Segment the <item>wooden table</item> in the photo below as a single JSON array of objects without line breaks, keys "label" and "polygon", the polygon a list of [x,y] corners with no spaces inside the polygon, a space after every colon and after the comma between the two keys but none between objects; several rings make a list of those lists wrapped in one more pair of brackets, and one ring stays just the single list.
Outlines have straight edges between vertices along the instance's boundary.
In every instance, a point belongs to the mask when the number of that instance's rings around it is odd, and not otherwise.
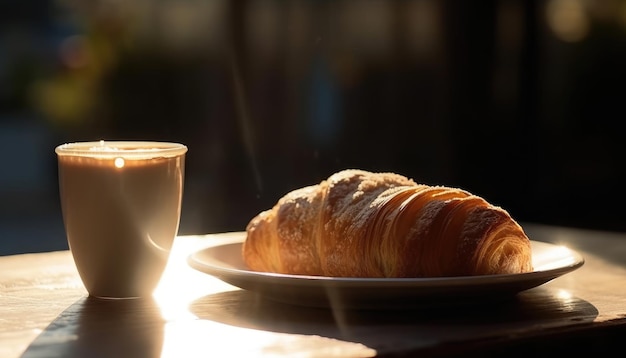
[{"label": "wooden table", "polygon": [[519,293],[513,300],[482,305],[408,310],[341,310],[293,306],[266,300],[252,292],[241,290],[191,268],[186,264],[186,257],[195,250],[221,243],[215,235],[180,236],[176,240],[170,261],[153,299],[129,300],[100,300],[88,298],[75,269],[70,253],[66,251],[0,257],[0,357],[206,357],[210,356],[245,357],[262,356],[283,357],[359,357],[408,355],[439,356],[467,353],[522,355],[541,353],[587,352],[597,354],[604,350],[622,349],[620,343],[626,336],[626,234],[594,231],[526,224],[525,228],[532,239],[565,245],[581,253],[586,260],[583,267],[541,286]]}]

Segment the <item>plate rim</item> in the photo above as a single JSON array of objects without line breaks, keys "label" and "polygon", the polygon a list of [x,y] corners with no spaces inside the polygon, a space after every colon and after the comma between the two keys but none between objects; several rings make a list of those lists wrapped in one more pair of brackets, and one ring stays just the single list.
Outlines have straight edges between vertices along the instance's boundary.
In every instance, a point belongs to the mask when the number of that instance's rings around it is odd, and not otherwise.
[{"label": "plate rim", "polygon": [[[542,280],[546,282],[575,270],[583,266],[585,262],[584,257],[576,250],[567,248],[573,260],[571,263],[550,269],[536,270],[527,273],[462,276],[430,277],[406,278],[375,278],[353,277],[338,277],[288,274],[265,272],[212,265],[202,261],[200,256],[210,251],[225,247],[225,246],[242,245],[245,240],[245,232],[224,233],[230,237],[228,241],[199,249],[188,255],[187,260],[188,265],[198,271],[220,278],[225,275],[254,278],[274,282],[287,281],[291,284],[321,282],[325,284],[346,285],[371,285],[375,284],[389,286],[417,286],[421,285],[432,286],[460,286],[482,284],[497,284],[512,283],[520,281]],[[543,241],[531,240],[531,244],[551,248],[561,247],[561,245]],[[222,234],[211,234],[211,236],[218,236]]]}]

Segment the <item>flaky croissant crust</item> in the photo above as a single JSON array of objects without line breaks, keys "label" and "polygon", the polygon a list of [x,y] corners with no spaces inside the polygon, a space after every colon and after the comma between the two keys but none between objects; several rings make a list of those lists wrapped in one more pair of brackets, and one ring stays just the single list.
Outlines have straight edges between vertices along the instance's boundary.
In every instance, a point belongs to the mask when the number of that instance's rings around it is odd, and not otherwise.
[{"label": "flaky croissant crust", "polygon": [[247,235],[242,250],[243,259],[251,270],[291,274],[342,277],[433,277],[524,273],[532,270],[531,249],[530,241],[521,227],[504,209],[490,204],[482,198],[457,188],[422,185],[396,173],[373,173],[361,170],[349,169],[334,174],[321,183],[292,191],[281,198],[272,209],[260,213],[250,221],[246,229]]}]

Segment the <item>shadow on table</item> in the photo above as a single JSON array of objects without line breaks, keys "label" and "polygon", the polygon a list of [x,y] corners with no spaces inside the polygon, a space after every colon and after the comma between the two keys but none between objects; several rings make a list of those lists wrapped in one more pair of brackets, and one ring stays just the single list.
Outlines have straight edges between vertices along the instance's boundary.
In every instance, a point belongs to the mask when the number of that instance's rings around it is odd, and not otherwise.
[{"label": "shadow on table", "polygon": [[409,309],[355,310],[298,306],[272,301],[250,291],[238,290],[202,297],[191,304],[190,311],[201,319],[247,328],[294,334],[316,335],[360,343],[377,350],[379,354],[392,355],[400,345],[406,345],[406,341],[399,338],[410,334],[415,337],[412,349],[425,351],[443,342],[496,340],[509,336],[523,337],[527,333],[540,331],[547,332],[554,327],[591,323],[599,311],[587,301],[566,295],[556,290],[539,288],[502,300],[482,303],[474,301],[469,304],[445,305],[430,304],[426,306]]},{"label": "shadow on table", "polygon": [[82,357],[160,357],[164,336],[164,326],[165,322],[155,301],[151,299],[107,300],[92,298],[83,298],[76,302],[62,313],[39,335],[22,356],[22,358],[47,358],[51,356],[69,358]]},{"label": "shadow on table", "polygon": [[[503,337],[522,337],[533,332],[543,333],[563,325],[582,325],[593,321],[599,312],[594,306],[583,300],[565,295],[557,290],[540,288],[523,292],[506,300],[484,303],[433,305],[411,309],[351,310],[297,306],[268,300],[251,291],[237,290],[201,297],[190,304],[189,311],[201,320],[208,320],[239,327],[284,333],[313,335],[360,343],[377,351],[380,356],[389,356],[400,351],[425,353],[441,343],[465,341],[478,342],[496,342]],[[157,304],[152,300],[106,300],[83,298],[64,311],[37,337],[21,358],[60,357],[160,357],[163,352],[165,321]],[[540,345],[545,350],[545,340]]]}]

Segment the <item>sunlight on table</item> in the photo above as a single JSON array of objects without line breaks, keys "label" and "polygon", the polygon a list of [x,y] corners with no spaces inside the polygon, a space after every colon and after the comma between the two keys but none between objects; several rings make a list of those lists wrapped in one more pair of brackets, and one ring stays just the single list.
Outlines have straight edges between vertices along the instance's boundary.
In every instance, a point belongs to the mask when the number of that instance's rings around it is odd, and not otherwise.
[{"label": "sunlight on table", "polygon": [[195,251],[219,243],[209,235],[177,238],[167,266],[160,282],[153,295],[165,321],[161,357],[185,357],[206,356],[209,351],[215,356],[241,356],[250,357],[262,355],[272,357],[331,357],[335,356],[372,357],[376,355],[376,351],[359,343],[349,342],[327,337],[298,335],[265,331],[225,324],[197,317],[189,308],[192,303],[205,296],[239,289],[211,276],[192,269],[187,263],[187,257]]}]

